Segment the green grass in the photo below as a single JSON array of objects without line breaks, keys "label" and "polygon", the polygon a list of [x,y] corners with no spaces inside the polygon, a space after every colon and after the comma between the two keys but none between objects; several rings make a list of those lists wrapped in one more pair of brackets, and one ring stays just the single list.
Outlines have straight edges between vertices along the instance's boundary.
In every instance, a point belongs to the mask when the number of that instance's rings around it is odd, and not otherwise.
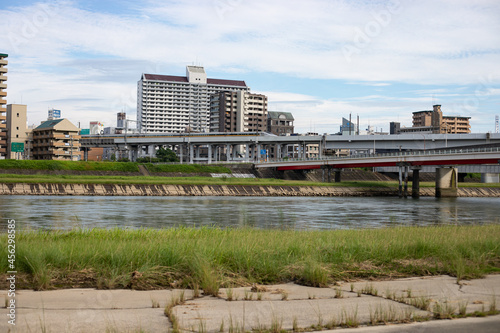
[{"label": "green grass", "polygon": [[29,175],[7,174],[0,174],[0,183],[51,183],[60,184],[64,183],[81,184],[161,184],[184,185],[247,185],[270,186],[330,186],[353,187],[361,187],[396,188],[398,183],[392,182],[381,182],[369,181],[329,183],[295,180],[288,180],[268,178],[223,178],[201,177],[171,177],[149,176],[105,176],[83,175]]},{"label": "green grass", "polygon": [[[199,286],[212,295],[217,293],[219,287],[228,287],[293,281],[310,285],[322,285],[336,281],[357,278],[377,278],[448,274],[465,278],[476,278],[488,273],[500,272],[500,225],[481,226],[409,227],[379,229],[320,231],[268,230],[244,228],[230,229],[208,228],[177,228],[157,230],[150,229],[128,230],[119,229],[105,230],[101,229],[64,231],[21,231],[16,234],[16,262],[18,274],[18,288],[45,289],[79,287],[152,289],[159,288]],[[0,237],[0,272],[8,272],[7,235],[3,233]],[[6,288],[6,282],[0,282],[0,287]],[[2,275],[0,281],[6,281]]]},{"label": "green grass", "polygon": [[17,160],[8,159],[4,160],[0,160],[0,169],[5,169],[10,170],[14,169],[31,170],[63,170],[86,171],[108,171],[131,172],[139,172],[138,165],[132,162],[116,162],[70,161],[46,160]]},{"label": "green grass", "polygon": [[189,164],[155,164],[147,163],[145,165],[149,172],[155,173],[164,172],[171,172],[194,173],[233,173],[230,169],[221,165],[211,165]]}]

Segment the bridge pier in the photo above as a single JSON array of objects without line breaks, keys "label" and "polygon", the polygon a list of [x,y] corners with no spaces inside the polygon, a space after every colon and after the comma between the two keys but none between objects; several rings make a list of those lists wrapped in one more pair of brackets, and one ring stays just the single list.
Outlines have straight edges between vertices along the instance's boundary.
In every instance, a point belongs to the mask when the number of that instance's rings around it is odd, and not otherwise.
[{"label": "bridge pier", "polygon": [[[399,168],[399,179],[398,194],[399,198],[403,198],[401,197],[407,198],[408,194],[408,179],[409,165],[410,164],[402,162],[404,163],[396,163]],[[404,183],[404,188],[403,185],[403,181]]]},{"label": "bridge pier", "polygon": [[482,173],[481,176],[481,183],[498,183],[499,181],[499,174],[489,173]]},{"label": "bridge pier", "polygon": [[435,197],[457,197],[457,191],[458,175],[457,168],[453,167],[449,167],[445,168],[436,168],[436,180]]},{"label": "bridge pier", "polygon": [[419,190],[419,186],[420,178],[419,173],[421,169],[421,167],[419,166],[414,166],[416,167],[412,167],[412,171],[413,175],[412,180],[412,198],[416,198],[415,199],[420,197]]},{"label": "bridge pier", "polygon": [[341,181],[341,173],[342,169],[334,169],[335,172],[334,177],[334,182],[336,183],[340,183]]}]

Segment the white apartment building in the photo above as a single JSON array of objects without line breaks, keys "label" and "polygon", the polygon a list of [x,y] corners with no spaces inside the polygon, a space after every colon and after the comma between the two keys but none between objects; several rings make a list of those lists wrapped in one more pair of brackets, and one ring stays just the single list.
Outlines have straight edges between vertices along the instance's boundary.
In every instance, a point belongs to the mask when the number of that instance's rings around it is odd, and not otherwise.
[{"label": "white apartment building", "polygon": [[147,74],[143,74],[140,81],[138,81],[137,115],[138,127],[142,133],[176,133],[188,131],[201,132],[209,132],[210,96],[221,91],[249,91],[250,89],[244,81],[217,79],[208,78],[203,67],[197,66],[186,66],[186,77],[178,76]]}]

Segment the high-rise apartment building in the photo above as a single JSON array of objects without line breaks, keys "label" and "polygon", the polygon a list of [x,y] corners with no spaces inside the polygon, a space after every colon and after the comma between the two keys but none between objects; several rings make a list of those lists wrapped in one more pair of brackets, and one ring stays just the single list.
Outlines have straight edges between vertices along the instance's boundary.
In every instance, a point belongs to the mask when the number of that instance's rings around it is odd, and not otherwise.
[{"label": "high-rise apartment building", "polygon": [[435,133],[464,134],[471,132],[470,117],[456,116],[443,116],[441,109],[441,105],[434,105],[433,110],[429,110],[413,112],[413,124],[412,128],[406,129],[402,132],[408,132],[423,131]]},{"label": "high-rise apartment building", "polygon": [[186,66],[186,77],[180,76],[161,75],[151,74],[143,74],[138,82],[137,115],[138,127],[142,133],[177,133],[186,131],[205,132],[209,131],[210,96],[221,91],[249,91],[250,89],[244,81],[217,79],[208,78],[203,67],[197,66]]},{"label": "high-rise apartment building", "polygon": [[259,94],[254,94],[244,91],[226,91],[211,95],[210,100],[210,132],[267,132],[267,96]]},{"label": "high-rise apartment building", "polygon": [[7,69],[8,61],[5,59],[9,56],[6,54],[0,53],[0,159],[5,159],[7,156],[7,136],[6,115],[6,111],[5,106],[7,102],[6,99],[7,94],[6,90],[8,85],[4,82],[7,81],[7,76],[4,74],[7,73]]}]

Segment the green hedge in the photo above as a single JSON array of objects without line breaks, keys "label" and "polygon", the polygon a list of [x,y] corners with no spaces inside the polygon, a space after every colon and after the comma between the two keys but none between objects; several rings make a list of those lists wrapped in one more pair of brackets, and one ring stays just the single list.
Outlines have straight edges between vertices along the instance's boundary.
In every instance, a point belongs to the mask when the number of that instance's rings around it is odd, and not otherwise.
[{"label": "green hedge", "polygon": [[0,160],[0,169],[20,169],[43,170],[65,170],[88,171],[108,171],[131,172],[139,172],[138,166],[136,163],[128,162],[116,162],[70,161],[48,160],[12,160],[8,159],[6,160]]},{"label": "green hedge", "polygon": [[188,164],[155,164],[147,163],[146,166],[149,171],[153,173],[166,172],[171,172],[194,173],[232,173],[230,169],[226,167],[219,165],[210,165]]}]

